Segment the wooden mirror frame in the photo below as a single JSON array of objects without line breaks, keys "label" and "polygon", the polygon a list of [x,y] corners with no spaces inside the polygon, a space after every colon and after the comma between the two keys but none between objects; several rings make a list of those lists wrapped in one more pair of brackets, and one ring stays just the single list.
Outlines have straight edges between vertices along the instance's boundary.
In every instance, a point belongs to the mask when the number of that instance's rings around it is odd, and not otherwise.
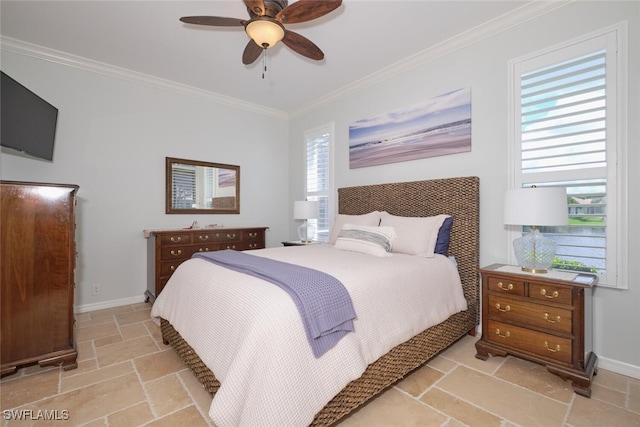
[{"label": "wooden mirror frame", "polygon": [[[166,160],[166,214],[193,214],[197,213],[212,214],[240,214],[240,166],[207,162],[167,157]],[[174,207],[172,201],[174,200],[173,189],[173,171],[174,165],[190,165],[198,167],[205,167],[219,169],[231,170],[235,172],[235,203],[233,207],[224,206],[217,208],[213,206],[200,208],[196,207],[191,208],[181,207]],[[228,199],[232,196],[224,196],[219,199]],[[212,205],[216,202],[212,201]],[[216,184],[212,182],[211,185]]]}]

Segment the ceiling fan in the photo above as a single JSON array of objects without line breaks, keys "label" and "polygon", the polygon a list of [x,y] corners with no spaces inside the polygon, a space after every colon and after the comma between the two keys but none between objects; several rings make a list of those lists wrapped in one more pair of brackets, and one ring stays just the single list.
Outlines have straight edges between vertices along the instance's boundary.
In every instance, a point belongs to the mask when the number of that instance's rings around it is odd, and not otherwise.
[{"label": "ceiling fan", "polygon": [[245,19],[211,16],[197,16],[181,17],[180,21],[190,24],[231,27],[236,26],[242,26],[251,39],[245,47],[242,57],[243,64],[251,64],[264,52],[281,40],[288,47],[301,55],[314,60],[320,60],[324,59],[324,53],[312,42],[303,36],[285,28],[285,24],[301,23],[315,19],[325,15],[339,7],[343,0],[299,0],[288,6],[288,0],[243,0],[249,13],[250,19]]}]

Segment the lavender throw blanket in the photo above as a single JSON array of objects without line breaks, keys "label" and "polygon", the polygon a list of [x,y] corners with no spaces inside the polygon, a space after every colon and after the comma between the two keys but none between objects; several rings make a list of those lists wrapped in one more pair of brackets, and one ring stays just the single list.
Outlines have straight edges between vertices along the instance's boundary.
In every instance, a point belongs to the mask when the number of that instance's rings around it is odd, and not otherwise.
[{"label": "lavender throw blanket", "polygon": [[338,341],[348,333],[354,330],[353,320],[356,316],[349,294],[341,282],[329,274],[313,269],[232,250],[222,250],[224,251],[195,253],[192,258],[201,258],[236,271],[254,276],[265,280],[277,285],[289,294],[295,303],[301,315],[306,334],[314,355],[317,359],[336,345]]}]

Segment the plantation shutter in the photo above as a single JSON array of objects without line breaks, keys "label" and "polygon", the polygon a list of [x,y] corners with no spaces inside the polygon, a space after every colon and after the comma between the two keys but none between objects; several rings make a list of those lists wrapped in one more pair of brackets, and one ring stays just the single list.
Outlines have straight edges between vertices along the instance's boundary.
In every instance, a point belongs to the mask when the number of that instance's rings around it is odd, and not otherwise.
[{"label": "plantation shutter", "polygon": [[317,231],[316,240],[323,241],[328,241],[330,224],[329,218],[330,174],[331,134],[327,130],[317,133],[309,133],[306,138],[306,186],[307,200],[318,201],[319,207],[318,219],[308,221],[315,226]]}]

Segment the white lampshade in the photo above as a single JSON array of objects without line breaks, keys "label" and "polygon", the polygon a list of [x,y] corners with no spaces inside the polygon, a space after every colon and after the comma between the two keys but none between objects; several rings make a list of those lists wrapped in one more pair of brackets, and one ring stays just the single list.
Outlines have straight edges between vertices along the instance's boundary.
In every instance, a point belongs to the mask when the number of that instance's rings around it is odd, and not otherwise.
[{"label": "white lampshade", "polygon": [[317,201],[294,201],[294,219],[314,219],[318,217],[319,205]]},{"label": "white lampshade", "polygon": [[284,37],[285,31],[282,25],[275,20],[262,18],[256,18],[248,23],[244,29],[249,36],[259,46],[268,48],[272,47]]},{"label": "white lampshade", "polygon": [[503,220],[504,224],[538,226],[549,226],[564,225],[568,224],[568,210],[566,189],[562,187],[533,187],[531,188],[524,188],[510,189],[506,191],[504,199],[504,211]]}]

